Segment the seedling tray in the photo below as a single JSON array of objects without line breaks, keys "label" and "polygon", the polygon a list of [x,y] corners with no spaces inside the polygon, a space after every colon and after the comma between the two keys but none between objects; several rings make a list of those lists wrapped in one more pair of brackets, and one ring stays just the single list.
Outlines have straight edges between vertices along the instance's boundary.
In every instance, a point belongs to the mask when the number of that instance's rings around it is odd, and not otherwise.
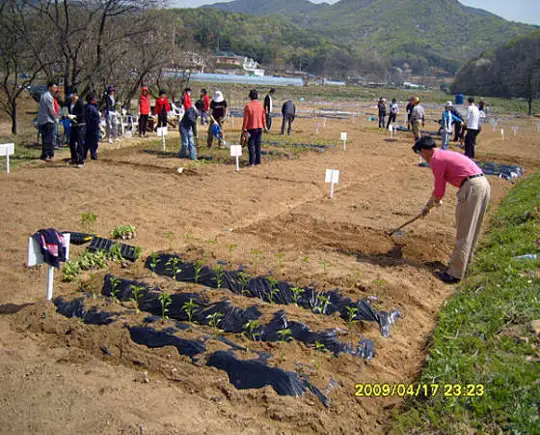
[{"label": "seedling tray", "polygon": [[90,241],[97,235],[93,234],[77,232],[69,232],[70,234],[70,243],[76,245],[81,245]]},{"label": "seedling tray", "polygon": [[118,244],[121,246],[121,254],[123,258],[133,262],[137,260],[138,256],[136,247],[129,245],[113,241],[113,240],[101,238],[102,237],[93,237],[89,246],[87,250],[94,252],[99,250],[103,250],[109,252],[113,245]]}]

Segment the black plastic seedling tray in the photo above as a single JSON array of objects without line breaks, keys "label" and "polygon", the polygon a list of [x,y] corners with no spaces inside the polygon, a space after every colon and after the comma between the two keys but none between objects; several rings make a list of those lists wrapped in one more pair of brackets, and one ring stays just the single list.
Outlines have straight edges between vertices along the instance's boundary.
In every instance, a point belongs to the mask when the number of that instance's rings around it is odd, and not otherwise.
[{"label": "black plastic seedling tray", "polygon": [[77,232],[69,232],[70,234],[70,243],[76,245],[81,245],[90,241],[97,235],[93,234]]},{"label": "black plastic seedling tray", "polygon": [[121,246],[121,254],[123,258],[133,262],[136,261],[138,257],[137,248],[133,246],[117,242],[109,239],[105,239],[100,237],[93,237],[89,246],[88,250],[95,252],[95,251],[102,250],[109,252],[113,245],[118,244]]}]

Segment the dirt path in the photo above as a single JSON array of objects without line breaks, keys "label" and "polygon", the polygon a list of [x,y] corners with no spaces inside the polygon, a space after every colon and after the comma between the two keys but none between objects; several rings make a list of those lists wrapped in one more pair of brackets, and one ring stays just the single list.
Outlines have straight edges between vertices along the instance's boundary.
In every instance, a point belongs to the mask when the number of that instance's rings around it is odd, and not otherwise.
[{"label": "dirt path", "polygon": [[[135,148],[101,152],[101,160],[77,171],[61,163],[32,165],[0,178],[2,236],[0,266],[3,285],[0,292],[0,423],[3,433],[315,433],[371,433],[381,431],[390,412],[402,402],[396,398],[354,398],[354,383],[412,383],[423,362],[425,346],[440,306],[453,290],[434,279],[431,272],[436,265],[445,262],[452,248],[455,198],[455,188],[448,191],[443,208],[411,226],[403,238],[393,240],[384,233],[416,215],[429,196],[432,184],[431,170],[416,166],[417,158],[410,150],[411,140],[402,136],[392,143],[370,125],[331,120],[319,138],[335,138],[347,130],[352,142],[345,153],[340,147],[320,153],[309,152],[296,159],[265,160],[262,166],[235,173],[232,165],[202,165],[195,175],[177,174],[178,159],[162,158]],[[329,393],[332,404],[327,410],[309,393],[299,399],[279,396],[269,387],[259,390],[235,390],[222,371],[194,365],[168,348],[154,350],[132,343],[122,325],[93,327],[55,313],[53,305],[44,303],[45,270],[25,270],[27,236],[42,227],[79,231],[81,213],[90,211],[98,215],[95,231],[104,235],[118,224],[135,224],[144,256],[158,250],[204,252],[212,259],[226,259],[255,268],[252,249],[260,250],[265,259],[257,267],[289,281],[329,290],[338,287],[341,293],[355,299],[377,295],[379,309],[399,309],[404,316],[393,329],[391,338],[383,338],[376,327],[365,325],[356,331],[374,340],[377,356],[369,363],[347,355],[333,358],[298,343],[258,343],[252,348],[272,352],[274,364],[292,371],[304,363],[314,384],[323,390],[331,378],[340,385]],[[287,305],[287,314],[317,330],[333,327],[347,328],[339,317],[322,317]],[[532,134],[512,150],[515,159],[538,166],[538,138]],[[508,148],[488,131],[480,140],[489,156],[508,155]],[[328,199],[329,187],[323,183],[325,168],[341,169],[341,178],[333,200]],[[511,185],[507,182],[490,176],[495,205]],[[314,120],[300,119],[296,126],[298,134],[314,137]],[[76,285],[55,281],[55,295],[74,293]],[[119,273],[156,280],[139,265]],[[211,298],[227,297],[239,305],[245,304],[241,297],[215,289]],[[260,308],[268,317],[280,308],[261,302]],[[103,273],[88,276],[89,282],[99,282]],[[99,349],[105,344],[113,351],[111,357]],[[195,286],[184,286],[192,291],[205,291]],[[230,334],[229,339],[243,341],[238,335]],[[229,255],[231,245],[239,246]],[[142,372],[148,371],[148,384]]]}]

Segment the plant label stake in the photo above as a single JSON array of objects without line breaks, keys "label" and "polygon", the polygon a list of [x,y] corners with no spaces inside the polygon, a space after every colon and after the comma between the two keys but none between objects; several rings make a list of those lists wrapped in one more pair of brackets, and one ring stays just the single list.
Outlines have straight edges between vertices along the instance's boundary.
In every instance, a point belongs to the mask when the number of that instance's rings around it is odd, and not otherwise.
[{"label": "plant label stake", "polygon": [[0,144],[0,156],[5,156],[6,158],[6,173],[9,174],[10,172],[10,155],[14,155],[14,143],[8,143],[6,144]]},{"label": "plant label stake", "polygon": [[504,130],[505,129],[501,129],[501,135],[503,141],[505,139]]},{"label": "plant label stake", "polygon": [[325,180],[326,183],[330,183],[330,189],[331,187],[330,194],[330,198],[333,199],[334,193],[334,184],[338,184],[339,182],[339,178],[340,172],[339,170],[331,169],[326,169]]},{"label": "plant label stake", "polygon": [[[42,264],[45,262],[43,256],[39,242],[38,242],[31,237],[29,237],[28,242],[28,257],[27,266],[30,267]],[[51,300],[53,296],[54,270],[54,266],[48,266],[47,284],[46,291],[46,299]],[[66,262],[69,258],[70,233],[62,233],[66,243]]]},{"label": "plant label stake", "polygon": [[162,143],[163,151],[166,151],[166,138],[168,131],[167,133],[167,128],[166,126],[164,127],[158,127],[157,130],[157,136],[162,138]]},{"label": "plant label stake", "polygon": [[537,123],[536,126],[536,131],[540,131],[540,123]]},{"label": "plant label stake", "polygon": [[341,132],[341,140],[343,141],[344,149],[345,151],[347,148],[346,144],[347,140],[347,132]]},{"label": "plant label stake", "polygon": [[513,126],[512,128],[514,135],[515,138],[517,136],[517,132],[519,129],[519,127],[517,126]]},{"label": "plant label stake", "polygon": [[240,170],[239,165],[239,157],[242,156],[242,146],[240,145],[231,145],[230,148],[230,156],[236,158],[236,171],[238,171]]},{"label": "plant label stake", "polygon": [[320,123],[317,123],[316,126],[316,135],[320,135],[319,134]]},{"label": "plant label stake", "polygon": [[390,138],[391,139],[393,139],[393,127],[391,123],[388,127]]}]

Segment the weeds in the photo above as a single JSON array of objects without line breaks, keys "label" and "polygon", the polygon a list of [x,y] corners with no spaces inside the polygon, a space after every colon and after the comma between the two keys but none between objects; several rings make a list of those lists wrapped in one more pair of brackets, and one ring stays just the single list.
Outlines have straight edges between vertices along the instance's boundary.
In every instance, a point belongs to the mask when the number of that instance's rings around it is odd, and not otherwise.
[{"label": "weeds", "polygon": [[193,298],[190,298],[189,302],[185,302],[182,306],[182,310],[187,314],[189,323],[192,323],[193,315],[198,307],[199,306],[197,303],[193,302]]},{"label": "weeds", "polygon": [[172,304],[171,295],[165,292],[162,292],[158,297],[158,299],[161,305],[162,311],[162,318],[163,320],[168,319],[167,313],[169,312],[168,307]]}]

